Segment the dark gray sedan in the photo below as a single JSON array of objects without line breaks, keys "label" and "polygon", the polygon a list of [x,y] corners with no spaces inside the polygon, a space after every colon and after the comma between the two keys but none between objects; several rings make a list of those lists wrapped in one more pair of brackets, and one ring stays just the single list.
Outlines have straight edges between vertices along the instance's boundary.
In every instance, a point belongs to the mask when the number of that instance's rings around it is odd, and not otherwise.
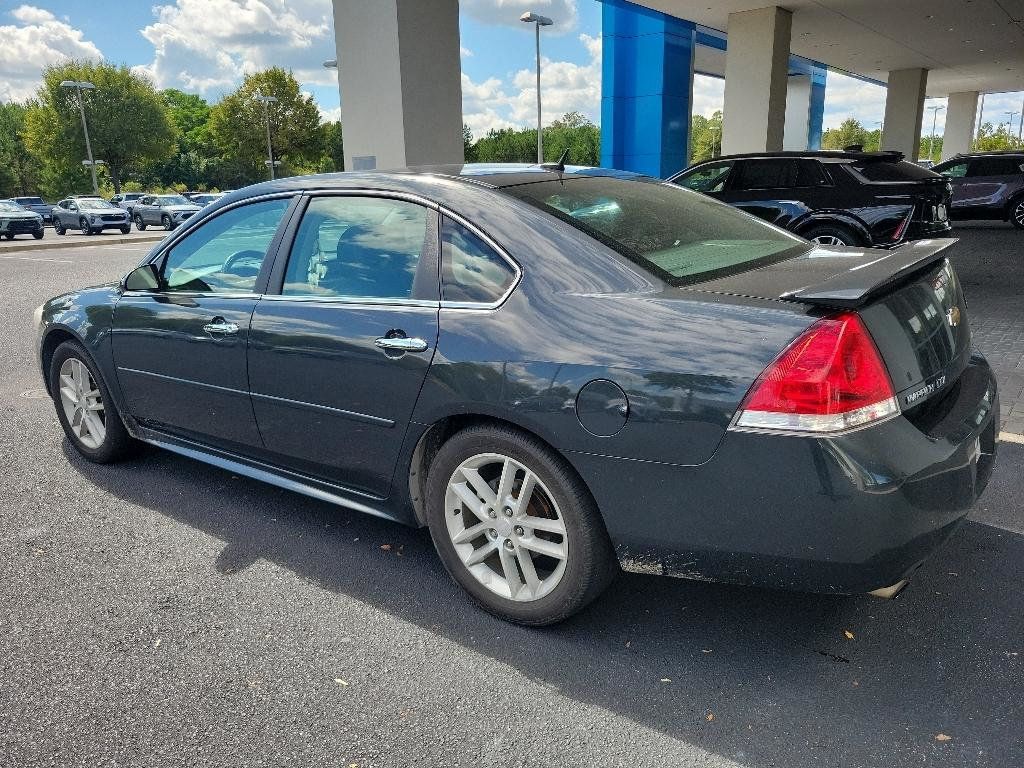
[{"label": "dark gray sedan", "polygon": [[38,353],[43,377],[70,445],[91,462],[113,462],[143,442],[353,510],[429,529],[440,557],[455,580],[484,608],[509,620],[538,626],[564,619],[596,597],[619,569],[814,591],[894,595],[931,551],[953,533],[986,485],[994,464],[998,407],[995,379],[984,358],[973,352],[963,293],[943,250],[952,240],[921,241],[892,251],[819,247],[702,195],[645,177],[601,169],[469,165],[399,173],[351,173],[279,180],[240,190],[209,206],[160,244],[123,280],[60,295],[38,309]]},{"label": "dark gray sedan", "polygon": [[201,209],[196,205],[180,195],[166,194],[146,195],[134,203],[132,217],[137,229],[143,231],[150,225],[158,225],[169,231],[175,228]]}]

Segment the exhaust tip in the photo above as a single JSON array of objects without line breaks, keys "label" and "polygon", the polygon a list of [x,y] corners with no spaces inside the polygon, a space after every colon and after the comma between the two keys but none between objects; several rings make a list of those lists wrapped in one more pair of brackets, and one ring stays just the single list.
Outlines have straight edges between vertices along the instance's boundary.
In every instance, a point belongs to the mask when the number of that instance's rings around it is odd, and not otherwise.
[{"label": "exhaust tip", "polygon": [[870,591],[868,594],[875,597],[891,600],[896,598],[902,592],[909,582],[907,579],[903,579],[890,586]]}]

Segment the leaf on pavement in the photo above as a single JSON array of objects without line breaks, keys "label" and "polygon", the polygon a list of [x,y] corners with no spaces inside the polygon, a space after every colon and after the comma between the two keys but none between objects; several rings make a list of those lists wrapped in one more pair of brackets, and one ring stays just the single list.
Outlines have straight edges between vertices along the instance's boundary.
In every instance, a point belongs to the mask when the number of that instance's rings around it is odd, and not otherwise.
[{"label": "leaf on pavement", "polygon": [[844,630],[844,634],[845,638],[849,640],[853,640],[855,636],[852,632],[848,630]]},{"label": "leaf on pavement", "polygon": [[935,740],[941,742],[945,742],[949,741],[953,738],[945,733],[940,733],[935,736]]},{"label": "leaf on pavement", "polygon": [[389,551],[393,548],[391,544],[385,544],[380,546],[380,549],[385,551]]},{"label": "leaf on pavement", "polygon": [[335,678],[334,681],[338,684],[344,687],[350,686],[348,682],[340,678]]}]

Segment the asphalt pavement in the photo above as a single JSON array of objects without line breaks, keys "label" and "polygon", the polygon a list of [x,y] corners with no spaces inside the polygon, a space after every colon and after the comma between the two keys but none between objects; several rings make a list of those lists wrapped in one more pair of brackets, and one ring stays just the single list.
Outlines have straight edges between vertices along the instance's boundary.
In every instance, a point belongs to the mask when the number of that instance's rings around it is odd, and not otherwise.
[{"label": "asphalt pavement", "polygon": [[[898,601],[794,594],[623,574],[591,608],[560,626],[543,630],[517,628],[474,609],[442,571],[427,534],[337,508],[151,448],[124,464],[100,467],[81,461],[64,441],[33,360],[31,312],[44,299],[67,288],[114,279],[136,264],[148,244],[0,254],[4,428],[0,437],[0,766],[742,766],[750,768],[1024,766],[1024,512],[1024,446],[1004,442],[990,488],[960,530],[920,571]],[[991,283],[997,294],[1022,276],[1015,248],[1021,234],[999,228],[966,233],[954,252],[976,318]],[[1006,255],[990,280],[993,247]]]}]

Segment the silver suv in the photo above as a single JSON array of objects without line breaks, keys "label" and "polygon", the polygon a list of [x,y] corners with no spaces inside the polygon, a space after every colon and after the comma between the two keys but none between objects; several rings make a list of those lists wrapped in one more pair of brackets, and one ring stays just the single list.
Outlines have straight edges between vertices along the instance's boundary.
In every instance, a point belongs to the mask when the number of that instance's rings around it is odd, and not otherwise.
[{"label": "silver suv", "polygon": [[148,225],[161,225],[167,231],[174,229],[188,218],[200,210],[200,206],[191,203],[181,195],[171,194],[159,194],[157,195],[147,195],[135,203],[133,214],[133,219],[138,230],[144,231]]},{"label": "silver suv", "polygon": [[99,233],[106,229],[118,229],[124,234],[130,233],[130,222],[127,212],[105,200],[97,197],[71,197],[60,201],[52,209],[52,218],[55,234],[64,235],[68,229],[78,229],[84,234],[89,235]]}]

